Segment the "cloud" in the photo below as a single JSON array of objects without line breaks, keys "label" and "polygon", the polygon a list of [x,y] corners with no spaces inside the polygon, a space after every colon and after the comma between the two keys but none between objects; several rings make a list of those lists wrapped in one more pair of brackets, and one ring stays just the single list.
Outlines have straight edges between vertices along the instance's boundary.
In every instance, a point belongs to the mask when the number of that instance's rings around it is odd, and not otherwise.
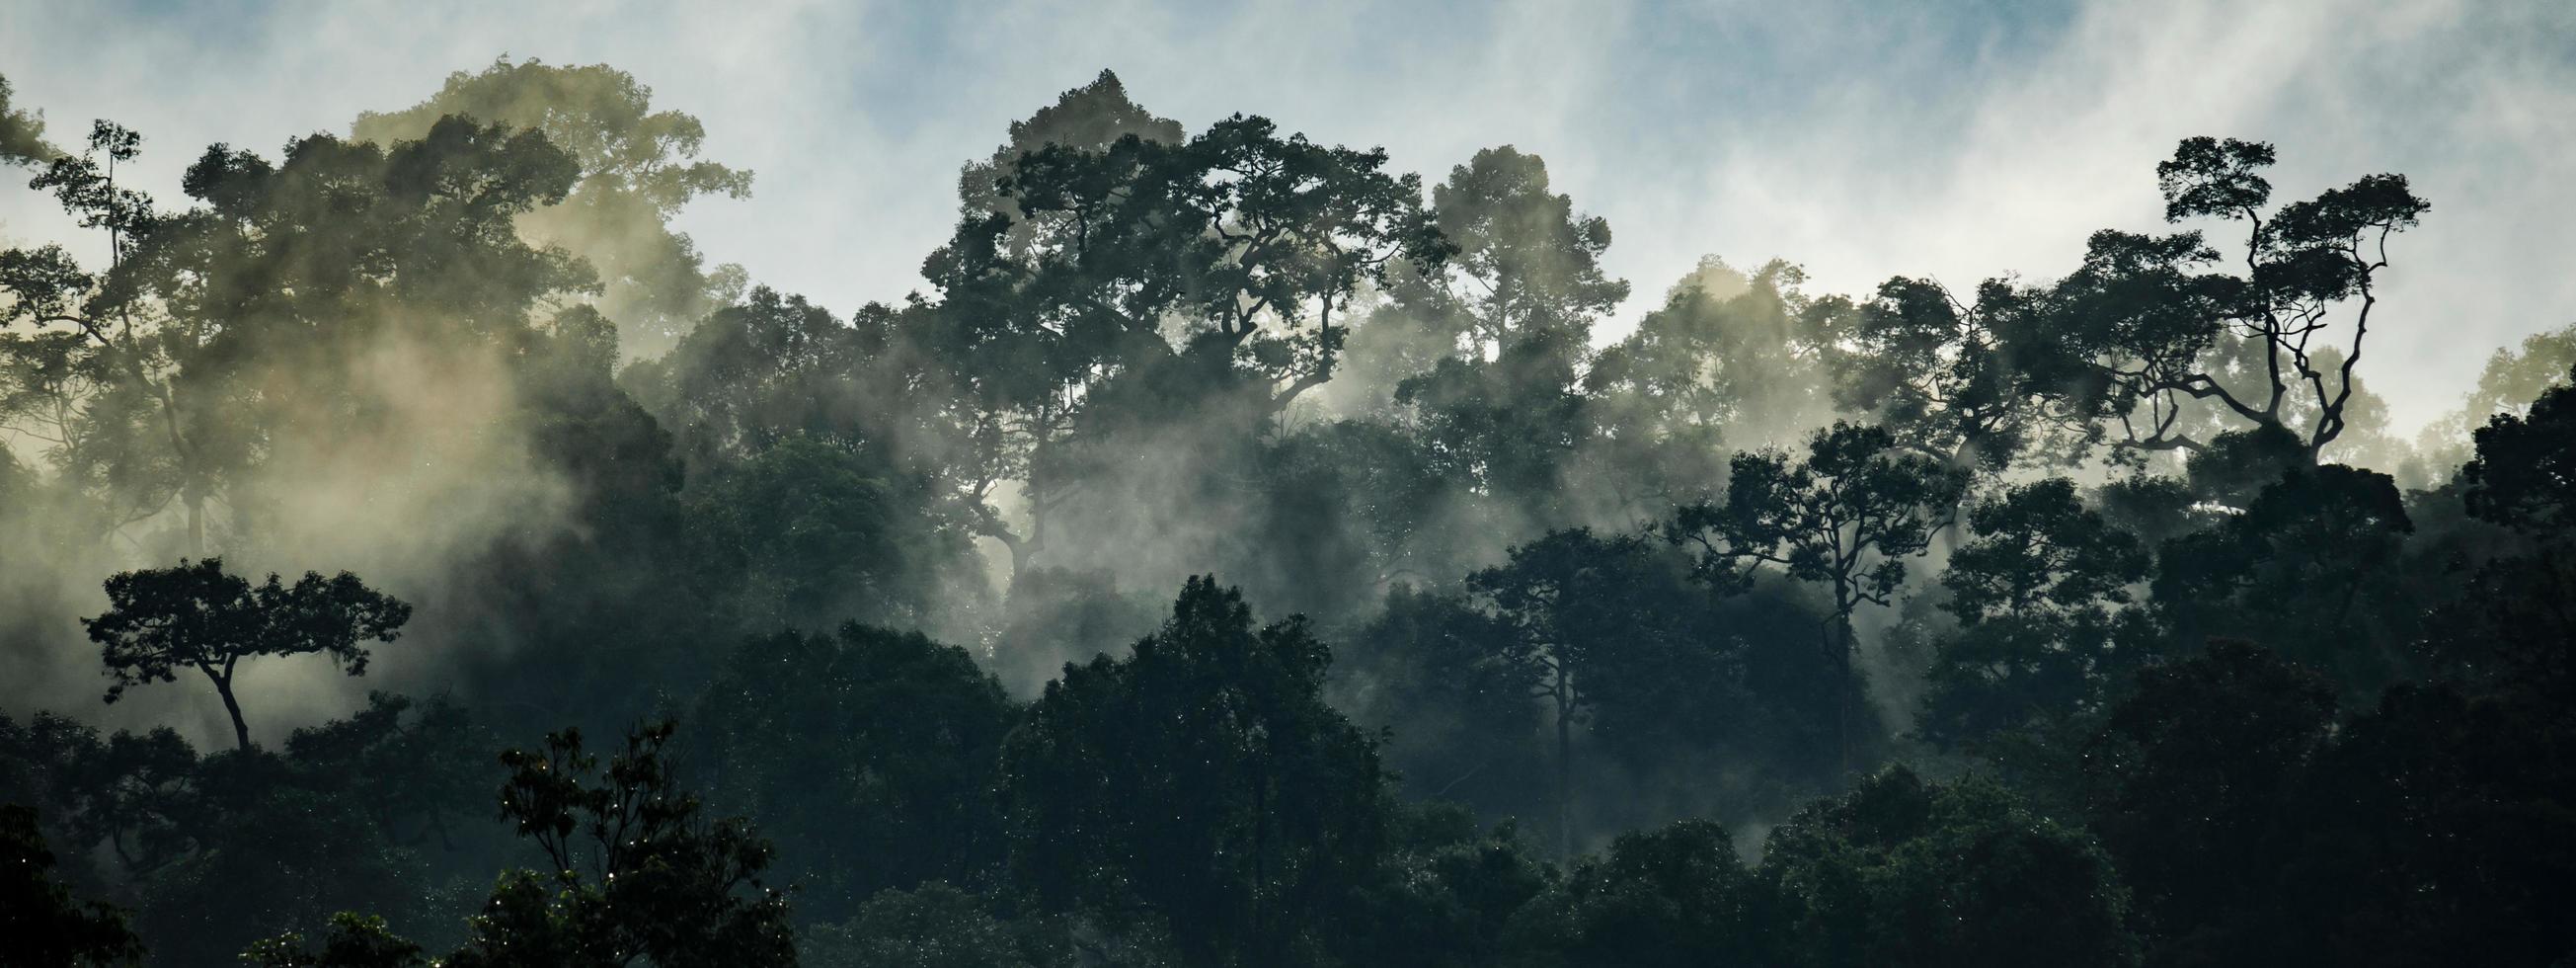
[{"label": "cloud", "polygon": [[[91,116],[117,117],[152,138],[145,176],[168,198],[185,163],[213,140],[270,150],[294,134],[344,128],[359,111],[414,104],[452,70],[477,68],[502,52],[560,63],[612,62],[655,86],[660,103],[704,118],[712,157],[759,172],[753,199],[698,202],[682,218],[708,256],[842,309],[919,288],[918,261],[950,228],[955,167],[1000,142],[1005,125],[1108,66],[1151,108],[1197,126],[1236,110],[1265,114],[1325,141],[1388,147],[1398,165],[1436,179],[1479,147],[1508,142],[1547,157],[1559,186],[1618,231],[1608,266],[1638,286],[1615,334],[1706,253],[1749,265],[1776,254],[1806,264],[1822,290],[1858,291],[1893,273],[1930,275],[1961,286],[1998,273],[2041,279],[2072,267],[2090,230],[2156,225],[2152,168],[2181,136],[2206,133],[2279,142],[2281,193],[2301,196],[2372,171],[2406,172],[2436,208],[2402,246],[2366,368],[2407,431],[2453,404],[2490,348],[2576,319],[2576,278],[2562,264],[2575,245],[2576,52],[2576,7],[2546,2],[2050,3],[1884,7],[1851,3],[1208,4],[1181,2],[471,4],[456,8],[367,0],[330,5],[22,4],[0,17],[0,68],[67,139]],[[0,236],[65,233],[41,197],[0,192]]]}]

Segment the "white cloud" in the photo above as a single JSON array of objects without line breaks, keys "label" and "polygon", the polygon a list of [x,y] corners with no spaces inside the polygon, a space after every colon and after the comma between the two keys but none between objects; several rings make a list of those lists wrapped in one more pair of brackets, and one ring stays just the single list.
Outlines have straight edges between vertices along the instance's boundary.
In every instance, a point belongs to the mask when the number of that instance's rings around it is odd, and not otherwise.
[{"label": "white cloud", "polygon": [[[662,103],[703,117],[712,156],[759,172],[754,199],[700,203],[683,217],[709,255],[842,308],[916,288],[919,258],[948,231],[956,165],[991,149],[1008,123],[1109,66],[1147,106],[1195,125],[1236,110],[1266,114],[1322,140],[1388,146],[1399,165],[1435,179],[1478,147],[1510,142],[1548,157],[1560,186],[1618,230],[1610,265],[1637,285],[1624,325],[1706,252],[1744,263],[1778,255],[1806,263],[1822,288],[1857,291],[1890,274],[1928,274],[1962,286],[1998,272],[2041,278],[2070,267],[2093,228],[2155,226],[2152,168],[2181,136],[2203,133],[2278,141],[2281,193],[2299,196],[2370,171],[2404,171],[2436,208],[2402,247],[2371,375],[2409,427],[2450,406],[2491,347],[2576,319],[2576,219],[2576,11],[2547,1],[2473,5],[2442,0],[2248,5],[2211,0],[2012,11],[1623,3],[1473,5],[1065,3],[1037,0],[983,4],[482,4],[459,9],[372,0],[278,7],[243,23],[188,9],[148,16],[107,4],[25,4],[0,15],[0,67],[66,138],[100,115],[126,121],[151,137],[147,176],[174,197],[177,171],[213,140],[269,150],[301,132],[342,129],[359,110],[405,106],[502,52],[561,63],[612,62],[654,85]],[[47,236],[64,228],[30,192],[0,192],[0,233]]]}]

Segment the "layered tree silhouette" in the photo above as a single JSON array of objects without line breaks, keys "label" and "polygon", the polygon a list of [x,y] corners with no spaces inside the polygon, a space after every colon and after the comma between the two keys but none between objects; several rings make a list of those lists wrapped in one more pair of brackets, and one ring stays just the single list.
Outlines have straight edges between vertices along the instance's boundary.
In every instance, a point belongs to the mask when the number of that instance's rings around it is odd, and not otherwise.
[{"label": "layered tree silhouette", "polygon": [[131,686],[171,681],[188,669],[204,675],[224,702],[240,749],[251,748],[250,734],[234,686],[240,663],[250,658],[324,654],[351,676],[364,675],[370,655],[365,642],[393,642],[412,614],[409,604],[372,589],[347,571],[327,579],[313,571],[287,586],[273,573],[261,585],[225,572],[221,558],[211,558],[167,568],[120,573],[104,583],[111,610],[82,620],[91,640],[102,645],[102,660],[115,683],[105,695],[113,703]]}]

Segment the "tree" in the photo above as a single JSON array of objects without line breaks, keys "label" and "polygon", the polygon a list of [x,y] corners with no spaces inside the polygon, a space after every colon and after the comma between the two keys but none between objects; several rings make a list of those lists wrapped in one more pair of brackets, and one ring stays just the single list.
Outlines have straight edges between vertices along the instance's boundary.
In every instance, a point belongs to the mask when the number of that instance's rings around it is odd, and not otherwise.
[{"label": "tree", "polygon": [[1594,420],[1581,486],[1613,494],[1617,505],[1635,515],[1661,515],[1674,506],[1709,499],[1725,475],[1725,446],[1747,447],[1807,433],[1831,419],[1833,380],[1815,330],[1835,303],[1808,297],[1800,289],[1804,276],[1795,266],[1775,260],[1746,275],[1714,257],[1705,257],[1691,274],[1672,286],[1663,305],[1646,314],[1628,336],[1598,352],[1584,373],[1585,407]]},{"label": "tree", "polygon": [[384,147],[316,135],[291,142],[279,161],[217,144],[188,168],[182,184],[199,207],[171,213],[117,180],[117,166],[139,157],[141,135],[103,120],[93,128],[87,153],[55,159],[30,185],[52,191],[67,212],[109,236],[109,261],[103,272],[85,268],[59,245],[0,252],[0,325],[30,324],[34,337],[0,342],[18,366],[44,375],[34,399],[11,400],[6,416],[33,422],[65,476],[104,504],[108,531],[150,520],[176,508],[182,555],[205,555],[210,526],[244,526],[254,496],[235,493],[270,454],[328,436],[339,439],[393,408],[361,364],[367,352],[398,341],[422,363],[517,349],[538,300],[591,289],[593,274],[563,252],[529,247],[509,227],[516,217],[562,197],[578,170],[537,132],[511,132],[450,118],[418,139]]},{"label": "tree", "polygon": [[0,804],[0,960],[14,966],[98,966],[139,963],[144,952],[141,942],[127,926],[124,912],[104,903],[78,899],[51,875],[55,859],[39,830],[35,810],[17,804]]},{"label": "tree", "polygon": [[[968,215],[923,268],[941,296],[922,345],[938,355],[977,438],[967,494],[978,505],[1003,474],[1018,473],[1032,521],[1023,535],[986,513],[978,525],[1024,564],[1054,538],[1048,527],[1077,491],[1125,495],[1151,484],[1128,479],[1165,463],[1136,460],[1140,452],[1205,454],[1181,469],[1192,480],[1246,456],[1292,401],[1332,378],[1355,299],[1405,258],[1433,259],[1443,245],[1421,208],[1419,179],[1387,173],[1384,152],[1321,146],[1257,117],[1235,116],[1180,144],[1125,134],[1104,145],[1053,143],[1022,152],[996,181],[995,204]],[[1127,525],[1104,512],[1124,504],[1103,498],[1082,521],[1113,532]]]},{"label": "tree", "polygon": [[2576,367],[2576,323],[2525,337],[2518,346],[2498,348],[2490,355],[2472,389],[2464,395],[2459,408],[2436,419],[2423,430],[2417,444],[2438,479],[2473,457],[2474,434],[2496,415],[2526,416],[2532,403],[2553,387],[2566,385],[2571,367]]},{"label": "tree", "polygon": [[1014,870],[1021,885],[1049,911],[1088,910],[1127,924],[1149,914],[1163,922],[1187,964],[1282,965],[1311,960],[1328,912],[1345,902],[1375,861],[1384,837],[1384,781],[1373,741],[1324,702],[1321,688],[1331,652],[1296,618],[1257,629],[1240,595],[1208,578],[1191,578],[1162,629],[1136,643],[1131,656],[1067,666],[1004,744],[1003,786]]},{"label": "tree", "polygon": [[1444,332],[1453,345],[1430,369],[1398,382],[1394,399],[1420,414],[1419,432],[1450,478],[1540,513],[1545,522],[1563,518],[1545,510],[1562,487],[1558,476],[1588,430],[1580,379],[1593,321],[1627,297],[1628,283],[1605,276],[1598,262],[1612,240],[1607,220],[1575,212],[1569,197],[1551,192],[1545,163],[1540,157],[1506,146],[1481,150],[1433,189],[1432,222],[1456,253],[1413,267],[1436,285],[1389,285],[1395,301],[1371,315],[1368,326],[1428,327]]},{"label": "tree", "polygon": [[1938,642],[1919,731],[1938,742],[1974,746],[1987,737],[2031,724],[2057,723],[2098,708],[2129,671],[2144,663],[2154,632],[2141,609],[2133,608],[2129,587],[2147,579],[2150,557],[2141,541],[2082,504],[2070,479],[2051,478],[2012,487],[1979,503],[1968,516],[1973,538],[1954,551],[1940,580],[1951,596],[1943,607],[1958,619],[1959,630]]},{"label": "tree", "polygon": [[705,314],[740,295],[742,270],[731,265],[707,268],[689,235],[671,229],[668,222],[688,201],[713,194],[738,199],[749,196],[753,173],[699,157],[706,133],[699,119],[687,113],[653,109],[651,88],[610,65],[556,66],[533,59],[514,62],[504,57],[478,73],[452,72],[438,92],[412,107],[397,112],[361,114],[351,126],[351,138],[389,145],[421,137],[450,115],[537,132],[573,157],[580,177],[565,196],[517,221],[517,228],[535,245],[564,247],[596,268],[604,285],[596,304],[616,325],[627,354],[658,356]]},{"label": "tree", "polygon": [[1834,376],[1832,393],[1837,403],[1890,429],[1906,447],[1978,474],[2000,474],[2018,461],[2034,457],[2067,460],[2088,440],[2080,428],[2072,441],[2057,439],[2066,429],[2062,398],[2089,398],[2091,373],[2053,371],[2058,361],[2026,344],[2050,326],[2047,295],[2000,280],[1983,282],[1968,303],[1931,280],[1896,277],[1881,284],[1865,301],[1829,300],[1819,304],[1813,333]]},{"label": "tree", "polygon": [[[1824,651],[1838,663],[1844,681],[1853,679],[1855,642],[1850,617],[1863,603],[1887,606],[1908,575],[1904,558],[1924,552],[1966,488],[1966,472],[1937,459],[1900,451],[1888,430],[1840,422],[1809,437],[1806,457],[1794,464],[1784,451],[1743,452],[1733,457],[1725,501],[1685,506],[1665,529],[1668,540],[1698,546],[1697,573],[1714,588],[1728,594],[1746,589],[1762,566],[1777,566],[1793,579],[1828,585],[1833,608],[1818,632]],[[1847,692],[1836,715],[1842,773],[1850,773],[1850,712]]]},{"label": "tree", "polygon": [[1760,878],[1778,898],[1779,963],[1808,966],[2120,966],[2138,963],[2138,939],[2129,931],[2129,898],[2105,852],[2085,833],[2030,811],[2010,790],[1975,776],[1945,785],[1928,783],[1901,765],[1874,774],[1840,797],[1814,802],[1771,831],[1764,850]]},{"label": "tree", "polygon": [[2463,495],[2473,516],[2535,535],[2556,536],[2576,530],[2576,391],[2560,384],[2537,394],[2526,414],[2497,413],[2473,433],[2477,456],[2461,468]]},{"label": "tree", "polygon": [[1411,965],[1426,968],[1473,968],[1504,963],[1517,944],[1509,935],[1517,913],[1552,884],[1557,873],[1524,838],[1512,820],[1482,828],[1470,810],[1436,801],[1398,807],[1392,820],[1390,845],[1376,874],[1362,888],[1351,912],[1337,921],[1331,945],[1344,964]]},{"label": "tree", "polygon": [[2224,920],[2229,912],[2273,895],[2287,839],[2277,804],[2290,796],[2298,771],[2327,740],[2336,709],[2334,693],[2321,677],[2249,642],[2213,641],[2203,655],[2142,671],[2133,694],[2116,705],[2084,747],[2080,762],[2092,824],[2133,890],[2149,931],[2156,937],[2178,937]]},{"label": "tree", "polygon": [[[2377,174],[2266,213],[2273,186],[2261,174],[2276,158],[2268,143],[2198,137],[2185,139],[2157,171],[2168,223],[2208,217],[2242,224],[2244,272],[2239,276],[2202,270],[2221,257],[2196,231],[2158,237],[2105,230],[2092,236],[2083,266],[2051,290],[2055,323],[2046,338],[2058,352],[2093,360],[2095,389],[2079,396],[2096,418],[2118,423],[2123,447],[2147,450],[2200,449],[2206,442],[2192,436],[2192,405],[2214,407],[2220,419],[2293,430],[2310,459],[2345,432],[2360,386],[2355,374],[2378,302],[2375,284],[2388,263],[2389,237],[2415,225],[2430,205],[2413,195],[2403,175]],[[2240,361],[2254,380],[2229,372]],[[2339,310],[2350,325],[2336,326]]]},{"label": "tree", "polygon": [[667,968],[794,966],[796,960],[786,895],[760,881],[773,858],[771,846],[740,819],[708,819],[697,796],[680,787],[665,749],[676,726],[666,721],[633,729],[603,769],[597,755],[585,753],[578,729],[549,734],[541,751],[507,751],[501,759],[513,772],[501,792],[501,817],[544,851],[547,871],[518,870],[505,873],[484,910],[472,920],[467,945],[442,963],[460,968],[609,968],[642,963]]},{"label": "tree", "polygon": [[844,446],[825,440],[793,437],[709,475],[686,507],[697,548],[723,580],[740,588],[744,619],[755,627],[810,626],[853,617],[873,621],[921,624],[939,598],[939,583],[968,552],[966,535],[938,515],[922,481],[905,475],[874,448]]},{"label": "tree", "polygon": [[962,650],[921,636],[848,623],[834,637],[785,631],[748,640],[727,660],[698,703],[699,741],[719,805],[754,818],[787,851],[780,875],[799,884],[801,909],[814,921],[841,922],[881,890],[909,890],[929,881],[976,886],[998,883],[1005,852],[995,791],[1001,742],[1018,712],[995,679]]},{"label": "tree", "polygon": [[1611,242],[1611,229],[1605,218],[1575,213],[1569,196],[1551,193],[1545,161],[1507,145],[1480,150],[1432,191],[1433,223],[1457,249],[1451,265],[1483,291],[1468,340],[1472,350],[1503,346],[1514,337],[1552,330],[1587,336],[1591,318],[1607,312],[1628,294],[1626,282],[1606,277],[1598,263]]},{"label": "tree", "polygon": [[173,681],[180,669],[196,669],[213,684],[230,715],[240,749],[251,747],[248,728],[232,685],[240,661],[254,657],[324,653],[351,676],[364,675],[369,656],[364,641],[393,642],[411,615],[411,605],[368,587],[347,571],[327,579],[312,571],[288,587],[273,573],[258,587],[243,577],[225,574],[220,557],[166,568],[120,573],[104,582],[111,610],[82,621],[116,683],[105,696],[112,703],[131,685]]},{"label": "tree", "polygon": [[[1694,626],[1700,615],[1670,593],[1680,590],[1677,571],[1645,538],[1633,535],[1597,537],[1588,528],[1554,532],[1510,550],[1508,564],[1469,575],[1467,585],[1500,622],[1499,634],[1485,644],[1483,660],[1497,668],[1507,684],[1546,706],[1554,733],[1554,824],[1559,856],[1573,857],[1574,729],[1606,695],[1614,701],[1643,692],[1647,683],[1660,678],[1708,685],[1718,679],[1692,667],[1719,659],[1712,630]],[[1703,704],[1724,705],[1723,697],[1702,695]]]},{"label": "tree", "polygon": [[2153,588],[2157,608],[2173,633],[2185,643],[2220,637],[2259,641],[2295,660],[2332,674],[2350,697],[2362,700],[2411,671],[2423,611],[2403,587],[2406,541],[2415,526],[2394,483],[2387,475],[2337,464],[2289,467],[2219,526],[2165,542],[2159,554]]},{"label": "tree", "polygon": [[2542,391],[2523,414],[2498,413],[2474,433],[2475,457],[2462,467],[2457,481],[2464,508],[2471,517],[2509,530],[2515,539],[2511,547],[2479,567],[2460,599],[2434,627],[2440,632],[2436,648],[2453,664],[2466,664],[2474,678],[2521,682],[2576,695],[2576,618],[2566,607],[2576,583],[2576,491],[2569,478],[2576,469],[2576,390],[2561,384]]},{"label": "tree", "polygon": [[1774,915],[1766,888],[1740,860],[1729,832],[1709,821],[1684,821],[1657,830],[1623,833],[1604,856],[1579,859],[1551,890],[1530,902],[1515,918],[1506,963],[1541,968],[1646,968],[1769,963]]},{"label": "tree", "polygon": [[309,946],[301,933],[289,933],[259,942],[241,955],[242,962],[256,968],[414,968],[424,964],[421,946],[390,933],[381,917],[342,912],[333,917],[330,931],[319,950]]},{"label": "tree", "polygon": [[43,140],[44,123],[41,112],[23,110],[13,105],[13,91],[5,77],[0,77],[0,164],[13,164],[33,165],[47,161],[61,153]]}]

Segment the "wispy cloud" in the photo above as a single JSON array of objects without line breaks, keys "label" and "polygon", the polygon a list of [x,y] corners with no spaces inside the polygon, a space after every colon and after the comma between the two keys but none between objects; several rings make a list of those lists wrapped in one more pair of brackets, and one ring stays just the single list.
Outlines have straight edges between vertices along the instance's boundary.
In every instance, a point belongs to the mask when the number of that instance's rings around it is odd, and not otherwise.
[{"label": "wispy cloud", "polygon": [[[2576,7],[2553,2],[2063,3],[1922,5],[1704,3],[1218,4],[1171,2],[422,4],[362,0],[337,4],[19,4],[0,14],[0,67],[65,136],[101,115],[142,128],[156,150],[145,174],[174,195],[177,171],[210,141],[269,148],[310,130],[342,130],[359,111],[416,103],[451,70],[475,68],[502,53],[563,63],[614,62],[654,85],[662,102],[706,119],[712,155],[760,173],[752,200],[704,202],[683,215],[706,253],[842,308],[917,288],[919,258],[948,231],[956,165],[999,142],[1004,125],[1109,66],[1147,106],[1197,125],[1234,111],[1264,113],[1322,140],[1387,146],[1399,165],[1436,177],[1483,145],[1512,143],[1547,156],[1561,186],[1618,230],[1609,265],[1638,285],[1624,325],[1703,254],[1802,261],[1824,289],[1860,290],[1895,272],[1963,283],[2006,272],[2041,278],[2069,268],[2093,228],[2155,224],[2152,167],[2180,136],[2208,133],[2278,141],[2282,192],[2301,195],[2371,171],[2404,171],[2437,207],[2401,250],[2373,379],[2409,427],[2450,406],[2491,347],[2576,319],[2576,219]],[[0,192],[0,232],[28,237],[62,231],[38,197]]]}]

